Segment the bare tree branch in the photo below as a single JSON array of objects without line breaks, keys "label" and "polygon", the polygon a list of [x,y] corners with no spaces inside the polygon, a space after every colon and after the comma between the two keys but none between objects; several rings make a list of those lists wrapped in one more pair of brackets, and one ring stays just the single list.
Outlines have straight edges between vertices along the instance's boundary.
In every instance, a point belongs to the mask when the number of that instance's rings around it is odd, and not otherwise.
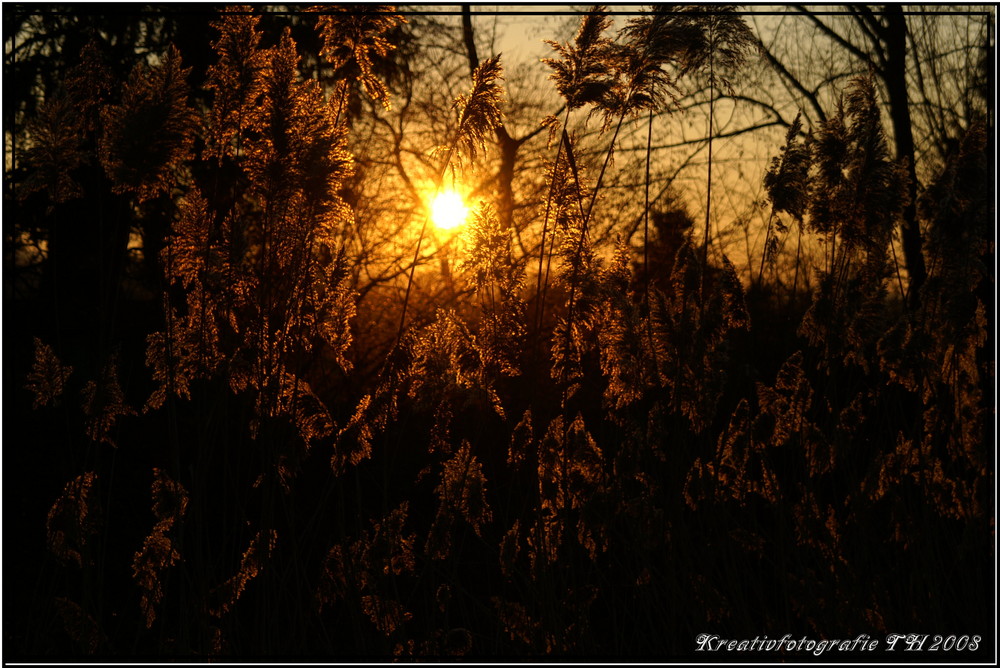
[{"label": "bare tree branch", "polygon": [[813,13],[809,9],[802,5],[794,5],[795,9],[809,20],[826,35],[832,39],[859,59],[870,65],[882,76],[884,70],[872,59],[871,55],[867,53],[832,29],[824,23]]},{"label": "bare tree branch", "polygon": [[851,5],[849,7],[859,28],[864,32],[870,43],[882,67],[886,66],[886,56],[881,44],[884,37],[885,28],[878,20],[869,7],[861,5]]},{"label": "bare tree branch", "polygon": [[803,95],[815,111],[820,121],[825,122],[827,118],[825,113],[814,91],[809,90],[778,60],[762,42],[759,42],[760,49],[765,58],[778,73],[784,79]]}]

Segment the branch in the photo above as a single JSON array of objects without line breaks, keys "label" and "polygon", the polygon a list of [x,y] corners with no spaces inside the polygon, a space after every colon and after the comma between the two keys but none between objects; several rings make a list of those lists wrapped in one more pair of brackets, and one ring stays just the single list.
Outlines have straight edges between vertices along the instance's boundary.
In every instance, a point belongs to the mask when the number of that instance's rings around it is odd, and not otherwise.
[{"label": "branch", "polygon": [[826,35],[858,58],[872,67],[881,75],[883,74],[882,68],[872,59],[871,54],[865,52],[853,43],[846,39],[829,27],[802,5],[793,6],[804,16],[807,18]]},{"label": "branch", "polygon": [[886,29],[876,18],[870,8],[862,5],[851,5],[849,8],[862,31],[866,34],[883,68],[886,63],[886,59],[882,44]]},{"label": "branch", "polygon": [[776,122],[785,127],[790,127],[791,125],[772,104],[743,95],[729,95],[719,99],[730,99],[736,101],[743,101],[760,107],[770,112],[773,116]]},{"label": "branch", "polygon": [[799,91],[813,107],[817,114],[820,121],[824,123],[827,119],[826,115],[816,96],[815,92],[806,89],[802,83],[784,67],[784,65],[776,58],[762,42],[759,43],[760,49],[766,59],[778,73],[790,83],[792,87]]},{"label": "branch", "polygon": [[[788,127],[790,124],[782,119],[778,119],[756,124],[735,130],[714,135],[714,139],[730,138],[774,126]],[[652,146],[649,150],[663,150],[698,144],[708,141],[706,137],[701,137],[693,139],[680,141],[675,143]],[[620,147],[615,150],[620,153],[637,152],[645,152],[648,148],[644,146],[634,146],[630,147]],[[588,156],[600,153],[599,150],[582,154]]]},{"label": "branch", "polygon": [[416,203],[420,201],[420,194],[410,178],[402,162],[402,135],[397,133],[388,120],[373,112],[373,116],[376,122],[385,126],[393,137],[393,160],[390,164],[396,167],[400,177]]}]

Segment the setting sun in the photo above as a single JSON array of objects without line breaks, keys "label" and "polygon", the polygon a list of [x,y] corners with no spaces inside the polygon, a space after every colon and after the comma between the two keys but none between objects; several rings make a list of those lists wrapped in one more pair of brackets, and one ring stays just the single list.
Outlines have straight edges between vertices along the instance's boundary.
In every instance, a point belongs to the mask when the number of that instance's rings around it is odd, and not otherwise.
[{"label": "setting sun", "polygon": [[468,209],[462,199],[461,195],[452,190],[446,190],[439,193],[435,198],[431,206],[431,214],[432,220],[437,227],[446,230],[450,230],[460,226],[465,222],[468,215]]}]

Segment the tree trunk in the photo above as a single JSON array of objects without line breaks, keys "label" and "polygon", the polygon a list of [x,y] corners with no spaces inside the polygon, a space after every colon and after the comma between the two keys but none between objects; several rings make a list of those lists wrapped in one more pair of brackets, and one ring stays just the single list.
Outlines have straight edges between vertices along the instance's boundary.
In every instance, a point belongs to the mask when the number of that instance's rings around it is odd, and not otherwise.
[{"label": "tree trunk", "polygon": [[899,5],[886,5],[885,10],[887,28],[884,34],[886,45],[885,67],[883,75],[887,91],[897,159],[905,159],[907,164],[908,184],[908,202],[903,212],[903,220],[901,232],[903,253],[910,280],[908,295],[911,304],[915,304],[921,287],[926,278],[926,269],[922,251],[922,239],[916,214],[917,182],[913,134],[906,83],[906,20]]}]

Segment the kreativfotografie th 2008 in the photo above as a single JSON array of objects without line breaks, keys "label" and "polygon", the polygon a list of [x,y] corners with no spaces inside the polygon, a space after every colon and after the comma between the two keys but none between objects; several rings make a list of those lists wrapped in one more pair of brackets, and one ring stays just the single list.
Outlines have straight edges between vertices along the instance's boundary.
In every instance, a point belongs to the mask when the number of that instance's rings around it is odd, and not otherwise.
[{"label": "kreativfotografie th 2008", "polygon": [[979,647],[982,637],[978,635],[946,636],[923,634],[889,634],[883,641],[873,638],[868,634],[861,634],[852,639],[828,639],[818,640],[805,637],[795,638],[788,634],[776,639],[758,636],[752,639],[729,639],[712,634],[702,633],[696,637],[696,652],[809,652],[817,656],[832,652],[873,652],[881,647],[886,652],[976,651]]}]

